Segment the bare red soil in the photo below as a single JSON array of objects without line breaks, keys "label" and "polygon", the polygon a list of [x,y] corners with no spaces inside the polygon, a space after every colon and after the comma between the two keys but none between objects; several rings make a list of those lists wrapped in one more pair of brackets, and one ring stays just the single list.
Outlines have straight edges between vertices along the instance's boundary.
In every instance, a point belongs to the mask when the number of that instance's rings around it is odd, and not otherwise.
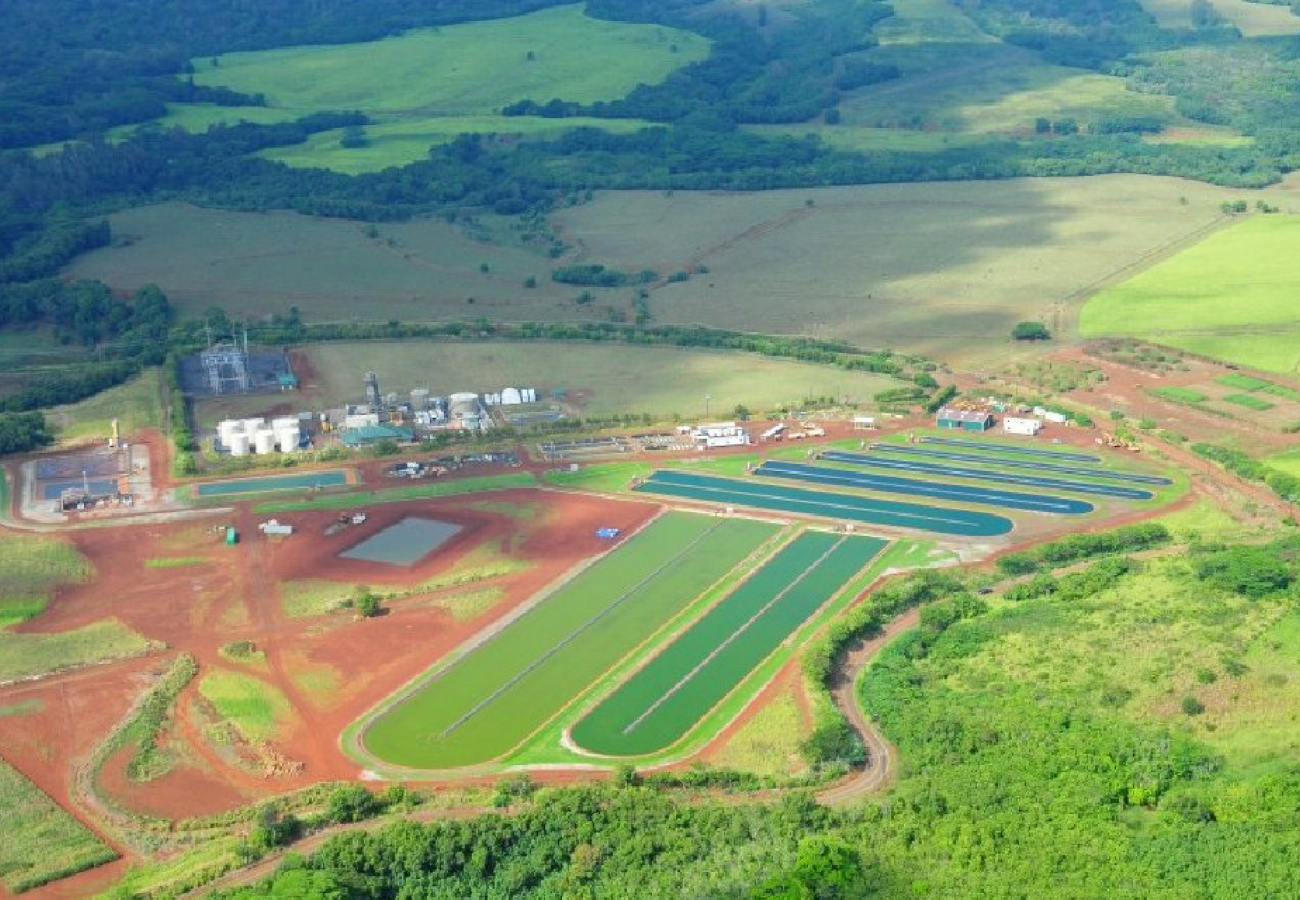
[{"label": "bare red soil", "polygon": [[[584,561],[611,548],[594,535],[598,526],[635,530],[656,514],[657,505],[635,501],[616,501],[541,490],[522,490],[386,504],[367,509],[368,522],[327,537],[323,532],[337,513],[316,511],[278,516],[297,529],[291,538],[267,539],[256,528],[258,517],[243,503],[229,520],[244,537],[239,546],[226,547],[210,521],[142,524],[75,532],[72,540],[97,568],[95,582],[59,593],[44,615],[22,627],[27,631],[58,632],[113,616],[145,636],[168,644],[166,659],[179,650],[194,655],[203,671],[238,669],[273,684],[289,701],[293,712],[270,743],[279,758],[301,764],[301,771],[263,775],[209,745],[204,735],[196,680],[183,692],[168,740],[176,749],[179,763],[165,776],[140,785],[125,778],[126,756],[116,756],[104,769],[100,787],[129,808],[161,817],[183,818],[235,808],[257,798],[330,779],[359,777],[358,768],[339,750],[338,735],[353,720],[460,643]],[[0,743],[5,757],[66,806],[75,765],[108,733],[147,684],[145,673],[166,663],[158,654],[152,659],[95,667],[33,685],[0,689],[0,705],[38,696],[46,703],[40,714],[0,717]],[[385,615],[361,621],[344,611],[300,620],[285,617],[277,592],[280,582],[307,578],[337,581],[346,593],[359,582],[383,593],[410,589],[448,569],[489,544],[503,557],[527,563],[523,570],[475,584],[500,587],[505,598],[473,620],[458,622],[437,605],[394,603]],[[459,523],[465,530],[420,563],[407,568],[338,558],[338,552],[413,513]],[[266,657],[259,665],[239,665],[220,656],[220,647],[240,640],[251,640]],[[305,668],[331,674],[336,691],[306,690],[298,677]],[[145,568],[146,559],[203,556],[203,564],[173,568]]]}]

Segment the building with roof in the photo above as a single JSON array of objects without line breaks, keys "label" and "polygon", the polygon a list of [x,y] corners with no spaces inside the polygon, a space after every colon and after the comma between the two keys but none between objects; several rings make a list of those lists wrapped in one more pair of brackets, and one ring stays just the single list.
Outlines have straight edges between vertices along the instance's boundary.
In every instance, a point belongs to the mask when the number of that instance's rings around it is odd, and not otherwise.
[{"label": "building with roof", "polygon": [[940,428],[953,429],[975,432],[983,432],[992,428],[995,421],[992,413],[955,409],[948,406],[939,410],[936,416],[936,426]]}]

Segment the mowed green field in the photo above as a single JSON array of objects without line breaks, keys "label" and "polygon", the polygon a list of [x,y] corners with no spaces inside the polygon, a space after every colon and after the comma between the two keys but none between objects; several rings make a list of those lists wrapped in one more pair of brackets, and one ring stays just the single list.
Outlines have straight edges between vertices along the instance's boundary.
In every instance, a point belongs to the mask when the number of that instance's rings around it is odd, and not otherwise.
[{"label": "mowed green field", "polygon": [[809,531],[800,535],[587,715],[571,731],[575,743],[589,751],[610,756],[633,756],[657,752],[674,744],[858,572],[886,545],[881,539]]},{"label": "mowed green field", "polygon": [[1080,333],[1087,338],[1114,335],[1136,336],[1230,362],[1274,372],[1293,373],[1300,362],[1300,307],[1294,300],[1300,288],[1300,218],[1287,215],[1250,216],[1124,282],[1103,291],[1090,299],[1080,315]]},{"label": "mowed green field", "polygon": [[340,146],[341,130],[316,134],[306,145],[268,150],[262,155],[292,165],[357,173],[404,165],[426,157],[429,147],[462,133],[553,134],[584,125],[625,132],[644,125],[636,121],[518,118],[497,116],[503,106],[523,99],[591,102],[621,98],[640,83],[657,84],[678,68],[708,57],[709,41],[698,34],[661,26],[607,21],[586,16],[581,3],[515,17],[416,30],[375,42],[232,53],[193,60],[195,82],[267,97],[267,108],[175,104],[158,124],[200,131],[215,123],[286,121],[318,111],[363,111],[376,122],[366,129],[369,146],[353,148]]},{"label": "mowed green field", "polygon": [[597,561],[498,634],[449,665],[371,723],[360,737],[366,751],[386,764],[416,768],[448,768],[488,762],[508,752],[579,695],[604,672],[657,631],[776,533],[778,526],[754,521],[671,513],[659,518],[610,554]]},{"label": "mowed green field", "polygon": [[710,416],[728,419],[737,403],[759,411],[811,397],[847,397],[853,402],[869,402],[875,393],[900,384],[890,377],[732,352],[587,343],[583,342],[518,342],[449,343],[437,342],[350,343],[334,342],[304,348],[321,383],[305,387],[323,401],[339,402],[357,395],[364,371],[376,371],[385,390],[403,391],[427,386],[437,394],[462,390],[489,391],[511,385],[535,387],[545,399],[558,387],[576,400],[580,391],[583,413],[646,412],[658,415],[703,416],[707,396]]},{"label": "mowed green field", "polygon": [[886,346],[974,364],[1005,363],[1011,327],[1020,320],[1039,320],[1068,335],[1080,299],[1097,284],[1197,236],[1221,216],[1220,203],[1240,194],[1179,179],[1137,176],[1096,177],[932,184],[878,185],[743,194],[630,192],[598,195],[592,203],[559,211],[552,217],[586,257],[620,269],[651,268],[664,273],[704,264],[708,273],[652,291],[650,304],[655,320],[846,339],[864,346]]},{"label": "mowed green field", "polygon": [[5,824],[0,846],[0,881],[8,891],[17,893],[115,859],[117,854],[18,771],[0,758],[0,812]]}]

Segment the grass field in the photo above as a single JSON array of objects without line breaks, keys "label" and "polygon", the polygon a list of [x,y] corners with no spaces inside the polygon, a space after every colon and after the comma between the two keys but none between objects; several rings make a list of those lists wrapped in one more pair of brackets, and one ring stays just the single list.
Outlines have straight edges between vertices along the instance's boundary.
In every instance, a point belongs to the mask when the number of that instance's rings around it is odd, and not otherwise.
[{"label": "grass field", "polygon": [[[1256,0],[1213,0],[1212,8],[1240,30],[1244,37],[1262,37],[1300,34],[1300,21],[1287,4],[1274,5]],[[1190,10],[1191,4],[1177,0],[1140,0],[1142,7],[1154,16],[1161,26],[1173,29],[1189,28],[1191,24]]]},{"label": "grass field", "polygon": [[797,686],[786,690],[755,712],[710,760],[716,767],[776,777],[798,775],[806,771],[808,765],[799,752],[799,746],[807,728],[793,693]]},{"label": "grass field", "polygon": [[649,305],[656,320],[847,339],[863,346],[888,346],[971,363],[1005,366],[1012,349],[1008,336],[1015,322],[1035,319],[1068,336],[1078,301],[1095,285],[1205,229],[1220,216],[1220,203],[1234,196],[1220,189],[1175,179],[1134,176],[931,184],[881,185],[743,194],[628,192],[597,195],[594,202],[554,213],[567,238],[594,260],[623,269],[651,268],[664,273],[703,264],[709,272],[653,291]]},{"label": "grass field", "polygon": [[592,752],[614,756],[637,756],[661,751],[678,741],[765,658],[884,548],[884,540],[807,531],[788,545],[583,718],[571,731],[576,744]]},{"label": "grass field", "polygon": [[1207,395],[1193,389],[1179,386],[1167,386],[1152,389],[1152,393],[1159,397],[1180,403],[1191,404],[1196,404],[1204,402],[1209,399]]},{"label": "grass field", "polygon": [[603,557],[490,640],[449,664],[372,722],[361,736],[366,750],[388,764],[420,768],[445,768],[486,762],[510,750],[583,691],[608,668],[649,637],[774,534],[777,527],[744,519],[722,519],[678,513],[661,517],[609,555]]},{"label": "grass field", "polygon": [[1080,316],[1080,331],[1084,336],[1125,335],[1140,337],[1253,368],[1286,373],[1294,372],[1300,359],[1300,308],[1292,301],[1300,284],[1300,269],[1295,264],[1294,248],[1300,236],[1300,218],[1282,215],[1253,216],[1215,234],[1125,282],[1104,290],[1088,301]]},{"label": "grass field", "polygon": [[52,592],[60,586],[87,581],[93,573],[90,563],[71,546],[55,538],[21,534],[6,530],[0,532],[0,589],[0,629],[34,617],[44,610]]},{"label": "grass field", "polygon": [[555,138],[572,129],[581,127],[596,128],[617,134],[628,133],[649,127],[651,123],[634,119],[598,119],[585,117],[553,118],[474,114],[451,116],[423,116],[381,117],[377,123],[365,127],[366,146],[360,147],[345,147],[342,142],[347,130],[331,130],[312,134],[305,143],[260,151],[259,156],[292,166],[325,168],[348,174],[360,174],[408,164],[427,159],[431,146],[447,143],[465,133],[536,139]]},{"label": "grass field", "polygon": [[1239,373],[1231,373],[1215,378],[1217,384],[1253,393],[1259,392],[1294,401],[1300,401],[1300,392],[1293,388]]},{"label": "grass field", "polygon": [[115,620],[104,620],[71,631],[52,633],[17,633],[0,629],[0,683],[12,681],[61,669],[85,665],[138,655],[161,646],[143,637]]},{"label": "grass field", "polygon": [[58,805],[27,778],[0,759],[0,813],[4,818],[4,836],[0,843],[0,881],[8,891],[18,893],[115,859],[117,854]]},{"label": "grass field", "polygon": [[279,690],[262,680],[240,672],[225,670],[210,670],[201,677],[198,688],[201,695],[210,702],[220,715],[235,726],[248,740],[256,742],[271,738],[289,720],[291,709],[289,702]]},{"label": "grass field", "polygon": [[106,439],[111,435],[111,421],[117,418],[122,436],[128,436],[143,428],[157,428],[160,423],[160,398],[159,369],[151,368],[127,382],[75,404],[54,407],[46,412],[46,419],[55,428],[58,439],[62,441],[75,441],[89,438]]},{"label": "grass field", "polygon": [[377,122],[366,129],[369,146],[353,149],[341,147],[339,131],[315,135],[307,144],[269,151],[263,155],[292,165],[325,167],[353,173],[406,164],[425,157],[430,146],[466,132],[537,135],[554,134],[583,124],[623,132],[643,125],[634,121],[498,117],[502,106],[522,99],[590,102],[620,98],[641,83],[658,84],[674,70],[708,57],[708,41],[697,34],[670,28],[589,18],[579,3],[515,17],[416,30],[375,42],[234,53],[193,60],[195,82],[266,95],[269,109],[191,105],[174,106],[158,124],[197,131],[217,122],[277,122],[324,110],[360,110]]},{"label": "grass field", "polygon": [[1261,398],[1248,394],[1228,394],[1221,398],[1225,402],[1240,406],[1256,411],[1266,411],[1274,408],[1275,404],[1269,402]]},{"label": "grass field", "polygon": [[566,390],[570,401],[580,401],[584,414],[630,412],[689,418],[704,417],[706,402],[712,418],[731,418],[736,404],[755,410],[771,410],[783,404],[799,404],[804,398],[830,396],[868,404],[878,392],[899,385],[891,377],[733,352],[561,342],[424,343],[329,343],[305,347],[322,382],[313,391],[324,401],[335,402],[355,394],[362,372],[376,371],[381,383],[397,389],[426,386],[436,391],[469,390],[485,391],[511,384],[533,386],[545,397],[558,388]]}]

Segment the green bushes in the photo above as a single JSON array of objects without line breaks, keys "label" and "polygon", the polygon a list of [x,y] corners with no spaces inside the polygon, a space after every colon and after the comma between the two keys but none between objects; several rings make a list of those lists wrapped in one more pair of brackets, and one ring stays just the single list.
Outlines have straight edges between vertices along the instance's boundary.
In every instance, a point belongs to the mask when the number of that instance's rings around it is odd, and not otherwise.
[{"label": "green bushes", "polygon": [[866,751],[834,703],[829,686],[841,653],[854,641],[875,634],[887,622],[906,610],[918,605],[945,597],[962,589],[962,582],[952,574],[936,570],[924,570],[888,584],[875,591],[862,603],[852,608],[830,624],[825,635],[808,645],[802,657],[802,669],[812,696],[815,722],[812,734],[801,746],[802,753],[812,767],[823,770],[863,764]]},{"label": "green bushes", "polygon": [[958,391],[955,385],[949,385],[938,393],[926,404],[925,409],[928,413],[935,413],[951,401],[957,395]]},{"label": "green bushes", "polygon": [[997,560],[996,567],[1001,574],[1008,576],[1030,574],[1045,566],[1056,568],[1094,557],[1120,553],[1133,553],[1165,545],[1172,539],[1166,527],[1158,523],[1144,523],[1097,533],[1071,535],[1058,541],[1047,543],[1028,551],[1004,555]]},{"label": "green bushes", "polygon": [[1268,547],[1236,546],[1206,553],[1193,559],[1193,570],[1198,578],[1216,587],[1252,599],[1260,599],[1286,590],[1295,580],[1294,568],[1279,556],[1277,549]]},{"label": "green bushes", "polygon": [[1273,468],[1241,451],[1216,445],[1196,443],[1189,447],[1196,454],[1220,465],[1230,472],[1244,479],[1265,484],[1281,499],[1290,503],[1300,502],[1300,478]]},{"label": "green bushes", "polygon": [[163,677],[142,699],[135,714],[119,734],[119,744],[133,744],[135,748],[126,768],[128,777],[136,781],[147,781],[159,777],[171,768],[172,759],[154,742],[170,716],[177,696],[197,673],[199,665],[190,654],[180,654]]}]

